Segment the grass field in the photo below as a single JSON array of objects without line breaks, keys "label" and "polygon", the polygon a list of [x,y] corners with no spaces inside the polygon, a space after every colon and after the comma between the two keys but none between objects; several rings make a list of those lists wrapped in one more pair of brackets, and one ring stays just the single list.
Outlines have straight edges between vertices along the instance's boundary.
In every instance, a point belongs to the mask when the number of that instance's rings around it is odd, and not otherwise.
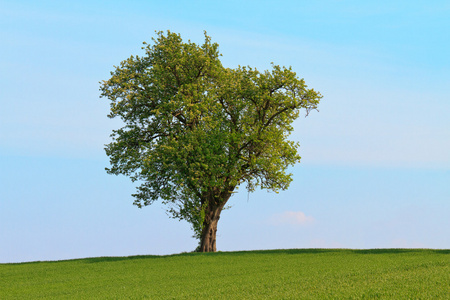
[{"label": "grass field", "polygon": [[15,264],[0,264],[0,299],[183,299],[450,299],[450,250],[394,249],[359,250],[311,249],[251,251],[246,252],[192,253],[164,256],[104,257],[51,262],[39,262]]}]

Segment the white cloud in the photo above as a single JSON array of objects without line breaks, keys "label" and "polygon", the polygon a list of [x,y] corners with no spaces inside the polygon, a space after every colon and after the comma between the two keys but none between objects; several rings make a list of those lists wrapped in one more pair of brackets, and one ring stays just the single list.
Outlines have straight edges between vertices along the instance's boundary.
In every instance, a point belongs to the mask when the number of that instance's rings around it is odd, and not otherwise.
[{"label": "white cloud", "polygon": [[286,225],[284,224],[293,225],[305,225],[313,223],[315,221],[313,217],[305,215],[306,214],[300,211],[285,211],[285,212],[277,214],[272,215],[270,219],[270,223],[273,225]]}]

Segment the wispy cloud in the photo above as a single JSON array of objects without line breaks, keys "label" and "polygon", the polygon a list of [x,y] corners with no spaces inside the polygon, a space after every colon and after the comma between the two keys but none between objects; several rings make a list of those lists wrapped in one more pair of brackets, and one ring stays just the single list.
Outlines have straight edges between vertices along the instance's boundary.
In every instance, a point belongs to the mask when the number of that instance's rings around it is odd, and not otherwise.
[{"label": "wispy cloud", "polygon": [[304,212],[298,211],[285,211],[285,212],[272,215],[269,220],[269,222],[273,225],[307,225],[312,223],[316,220],[311,216],[307,216]]}]

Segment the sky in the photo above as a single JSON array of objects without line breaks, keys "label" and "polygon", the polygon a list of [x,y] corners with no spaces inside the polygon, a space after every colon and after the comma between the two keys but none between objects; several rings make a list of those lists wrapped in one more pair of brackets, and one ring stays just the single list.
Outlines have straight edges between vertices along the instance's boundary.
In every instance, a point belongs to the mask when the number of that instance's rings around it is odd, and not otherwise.
[{"label": "sky", "polygon": [[142,42],[151,42],[156,30],[179,32],[183,39],[202,44],[204,29],[219,46],[223,66],[232,68],[249,65],[260,70],[270,69],[272,63],[291,67],[306,84],[324,95],[317,111],[295,121],[291,139],[300,142],[301,163],[289,169],[294,178],[290,188],[277,194],[261,190],[249,194],[243,188],[229,200],[231,208],[223,212],[219,223],[217,246],[219,251],[295,248],[450,248],[450,3],[446,1],[348,1],[344,0],[308,1],[55,1],[0,1],[0,263],[67,259],[98,256],[161,255],[193,251],[197,245],[188,223],[169,218],[160,202],[141,209],[132,205],[135,186],[127,177],[107,175],[104,169],[110,165],[103,146],[110,142],[110,133],[121,126],[120,121],[108,119],[109,104],[107,99],[99,97],[99,82],[109,79],[113,66],[133,55],[143,55]]}]

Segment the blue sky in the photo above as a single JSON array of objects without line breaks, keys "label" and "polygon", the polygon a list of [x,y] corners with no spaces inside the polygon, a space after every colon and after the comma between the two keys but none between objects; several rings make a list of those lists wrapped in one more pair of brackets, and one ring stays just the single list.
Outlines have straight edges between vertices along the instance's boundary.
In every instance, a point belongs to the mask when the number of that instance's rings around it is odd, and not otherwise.
[{"label": "blue sky", "polygon": [[446,1],[230,1],[223,2],[201,1],[0,1],[0,263],[99,256],[176,253],[193,250],[196,246],[188,224],[167,218],[160,203],[141,209],[132,205],[133,184],[127,178],[107,175],[104,169],[109,163],[102,146],[108,142],[111,130],[120,126],[120,122],[106,118],[109,107],[107,99],[99,99],[99,81],[107,79],[114,65],[134,54],[142,54],[142,41],[150,42],[155,30],[169,30],[180,33],[184,39],[202,43],[203,29],[219,44],[224,66],[250,65],[261,70],[270,68],[270,63],[289,66],[310,86],[325,95],[318,111],[297,120],[292,138],[301,144],[302,163],[292,168],[294,179],[289,190],[278,194],[259,191],[249,195],[243,190],[231,199],[232,209],[223,212],[218,231],[218,251],[319,247],[324,248],[450,248],[450,55],[450,3]]}]

